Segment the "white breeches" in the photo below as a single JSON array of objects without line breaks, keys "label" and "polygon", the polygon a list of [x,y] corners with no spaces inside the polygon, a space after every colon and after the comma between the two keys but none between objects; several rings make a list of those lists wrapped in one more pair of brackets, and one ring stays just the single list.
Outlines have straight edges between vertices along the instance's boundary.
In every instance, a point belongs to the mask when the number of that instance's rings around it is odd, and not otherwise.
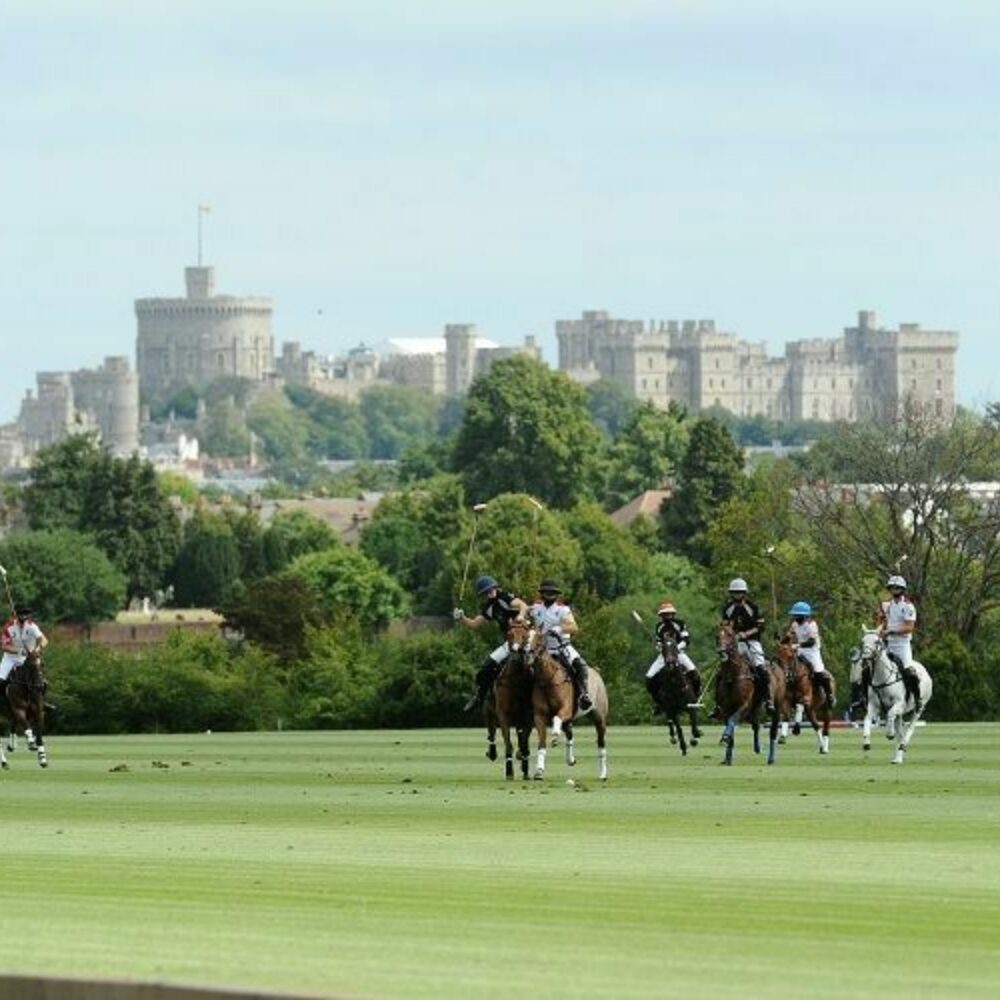
[{"label": "white breeches", "polygon": [[24,656],[8,653],[4,653],[0,665],[0,680],[7,680],[14,667],[21,665],[24,661]]},{"label": "white breeches", "polygon": [[912,660],[912,643],[907,639],[902,640],[889,638],[886,644],[887,650],[898,658],[905,668],[909,667]]},{"label": "white breeches", "polygon": [[766,661],[763,649],[759,640],[740,640],[738,646],[740,653],[747,657],[754,666],[764,666]]},{"label": "white breeches", "polygon": [[506,661],[510,654],[508,643],[505,642],[490,653],[489,656],[493,661],[499,665]]},{"label": "white breeches", "polygon": [[826,669],[819,649],[814,647],[800,647],[797,651],[799,657],[806,661],[812,673],[825,673]]},{"label": "white breeches", "polygon": [[[655,676],[664,668],[665,664],[664,658],[661,654],[652,663],[646,674],[647,679]],[[696,671],[696,667],[685,651],[678,651],[678,662],[685,671]]]}]

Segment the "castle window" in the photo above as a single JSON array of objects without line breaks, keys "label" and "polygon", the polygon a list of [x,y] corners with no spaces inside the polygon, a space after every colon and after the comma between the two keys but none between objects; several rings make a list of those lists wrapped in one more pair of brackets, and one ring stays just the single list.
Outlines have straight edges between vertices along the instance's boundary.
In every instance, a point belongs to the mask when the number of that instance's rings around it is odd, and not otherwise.
[{"label": "castle window", "polygon": [[942,362],[941,358],[937,358],[936,361],[936,366],[939,371],[942,367]]},{"label": "castle window", "polygon": [[943,414],[943,400],[938,396],[935,400],[935,412],[936,416],[941,417]]},{"label": "castle window", "polygon": [[814,390],[818,389],[819,385],[818,379],[814,379]]},{"label": "castle window", "polygon": [[650,355],[647,359],[648,363],[648,368],[652,370],[653,364],[653,359]]},{"label": "castle window", "polygon": [[708,381],[709,389],[714,388],[714,379],[710,378]]},{"label": "castle window", "polygon": [[936,380],[936,387],[939,392],[942,390],[942,381],[940,378]]},{"label": "castle window", "polygon": [[835,377],[831,379],[831,389],[836,389],[836,381]]},{"label": "castle window", "polygon": [[772,387],[772,380],[771,378],[767,378],[766,383],[766,387],[769,389],[773,388]]},{"label": "castle window", "polygon": [[850,377],[849,382],[849,389],[853,389],[854,387],[854,379]]},{"label": "castle window", "polygon": [[725,388],[725,378],[721,379],[721,387],[724,388]]},{"label": "castle window", "polygon": [[659,379],[655,379],[657,380],[654,380],[654,388],[658,390],[660,389]]},{"label": "castle window", "polygon": [[747,378],[746,383],[746,385],[748,389],[752,388],[752,378]]},{"label": "castle window", "polygon": [[720,365],[720,361],[717,357],[715,360],[715,368],[719,370]]},{"label": "castle window", "polygon": [[225,365],[225,358],[223,353],[219,352],[217,355],[217,366],[219,370],[224,369]]},{"label": "castle window", "polygon": [[917,365],[917,361],[914,357],[911,362],[911,368],[916,371]]},{"label": "castle window", "polygon": [[911,379],[911,389],[916,390],[917,386],[917,380],[915,379]]},{"label": "castle window", "polygon": [[647,387],[647,381],[644,377],[641,382],[641,386],[644,391]]}]

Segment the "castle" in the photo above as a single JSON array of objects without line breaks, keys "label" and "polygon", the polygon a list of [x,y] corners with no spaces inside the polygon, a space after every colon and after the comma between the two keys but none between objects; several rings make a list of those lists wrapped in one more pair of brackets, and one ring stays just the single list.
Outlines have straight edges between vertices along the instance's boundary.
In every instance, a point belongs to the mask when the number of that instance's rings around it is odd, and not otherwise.
[{"label": "castle", "polygon": [[505,347],[479,336],[474,324],[447,324],[440,338],[390,338],[379,350],[362,345],[351,350],[346,356],[324,360],[313,352],[304,352],[297,341],[285,342],[276,363],[276,374],[288,384],[305,386],[323,394],[353,400],[369,387],[379,384],[412,385],[434,395],[458,396],[467,392],[475,376],[488,371],[497,360],[522,353],[540,360],[540,351],[533,336],[527,336],[521,346]]},{"label": "castle", "polygon": [[273,370],[272,305],[269,298],[216,295],[214,291],[214,268],[200,265],[185,268],[186,298],[145,298],[134,301],[137,323],[136,362],[141,393],[145,401],[184,385],[204,385],[216,379],[227,376],[261,381]]},{"label": "castle", "polygon": [[19,414],[12,432],[4,435],[0,451],[1,467],[20,465],[39,449],[58,442],[71,434],[95,432],[114,455],[129,455],[138,448],[139,414],[138,379],[124,356],[107,357],[97,370],[83,369],[70,372],[38,372],[36,376],[37,394],[28,391],[21,404]]},{"label": "castle", "polygon": [[718,406],[742,417],[763,416],[779,420],[831,421],[894,416],[908,399],[929,406],[938,417],[949,418],[955,411],[955,358],[958,346],[958,332],[926,330],[911,322],[889,330],[878,325],[874,311],[860,311],[857,326],[844,329],[842,336],[831,339],[803,339],[787,343],[784,357],[769,357],[764,344],[742,341],[733,333],[717,331],[713,320],[649,322],[615,319],[603,311],[588,311],[578,320],[556,321],[560,369],[584,384],[603,377],[618,382],[631,397],[665,407],[674,401],[694,411]]}]

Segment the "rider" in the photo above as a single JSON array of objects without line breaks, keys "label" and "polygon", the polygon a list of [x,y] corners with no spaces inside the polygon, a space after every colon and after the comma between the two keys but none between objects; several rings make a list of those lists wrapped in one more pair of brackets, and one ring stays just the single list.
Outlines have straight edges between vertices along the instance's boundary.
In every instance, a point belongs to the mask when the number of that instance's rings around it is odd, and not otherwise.
[{"label": "rider", "polygon": [[27,653],[36,650],[43,650],[48,644],[48,640],[32,617],[32,609],[26,605],[17,605],[14,610],[14,618],[5,625],[2,635],[2,645],[3,655],[0,661],[0,694],[5,694],[9,676],[13,669],[23,663]]},{"label": "rider", "polygon": [[686,671],[693,690],[696,703],[700,701],[702,680],[696,666],[685,651],[690,638],[688,629],[684,621],[678,618],[675,606],[669,601],[664,601],[658,609],[658,622],[656,628],[656,646],[659,654],[646,673],[646,686],[655,704],[657,683],[656,678],[665,665],[662,649],[663,640],[672,640],[676,645],[678,653],[677,659],[680,666]]},{"label": "rider", "polygon": [[579,631],[579,627],[569,606],[560,599],[562,591],[554,580],[547,578],[540,583],[539,590],[541,600],[534,603],[530,611],[533,622],[541,631],[545,639],[547,653],[565,666],[576,691],[580,710],[586,712],[593,707],[588,693],[587,678],[587,664],[573,644],[571,637]]},{"label": "rider", "polygon": [[530,609],[525,601],[508,591],[502,591],[493,576],[483,575],[476,582],[476,593],[483,601],[479,614],[472,618],[468,617],[461,608],[454,608],[453,615],[455,621],[475,630],[488,621],[497,622],[505,641],[490,653],[476,673],[477,692],[465,703],[464,712],[482,706],[488,691],[510,653],[506,638],[508,626],[515,620],[525,624]]},{"label": "rider", "polygon": [[748,599],[748,585],[742,577],[731,580],[728,587],[729,599],[722,611],[722,620],[733,627],[740,652],[749,663],[753,672],[756,699],[763,704],[767,711],[773,711],[774,707],[770,694],[770,680],[760,639],[764,623],[764,618],[758,607]]},{"label": "rider", "polygon": [[917,619],[916,608],[906,594],[907,584],[902,576],[895,574],[888,577],[887,585],[891,598],[880,603],[877,616],[880,634],[885,641],[888,654],[900,668],[906,690],[912,695],[916,711],[920,711],[922,704],[920,693],[920,679],[912,665],[912,637]]},{"label": "rider", "polygon": [[818,624],[813,615],[813,611],[808,601],[795,601],[789,611],[790,620],[788,636],[798,656],[809,668],[813,683],[822,688],[826,695],[830,709],[836,706],[830,675],[825,668],[821,653],[821,641]]}]

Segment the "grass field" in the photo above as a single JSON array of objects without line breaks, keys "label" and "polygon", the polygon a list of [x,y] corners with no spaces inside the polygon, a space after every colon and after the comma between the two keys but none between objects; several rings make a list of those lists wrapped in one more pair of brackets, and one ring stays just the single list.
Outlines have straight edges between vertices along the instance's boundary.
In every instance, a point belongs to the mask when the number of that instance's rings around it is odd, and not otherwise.
[{"label": "grass field", "polygon": [[503,783],[500,766],[484,760],[480,734],[471,730],[49,739],[51,769],[42,772],[22,748],[0,778],[4,854],[0,970],[75,976],[112,976],[355,996],[468,996],[541,994],[547,996],[998,996],[1000,988],[1000,725],[935,725],[918,732],[905,767],[891,767],[886,740],[864,759],[856,732],[835,731],[832,757],[820,758],[806,734],[784,749],[772,769],[747,752],[747,734],[741,731],[735,768],[718,767],[717,731],[685,761],[666,743],[662,729],[611,730],[611,782],[597,784],[592,731],[580,731],[578,765],[571,773],[555,751],[546,783]]}]

